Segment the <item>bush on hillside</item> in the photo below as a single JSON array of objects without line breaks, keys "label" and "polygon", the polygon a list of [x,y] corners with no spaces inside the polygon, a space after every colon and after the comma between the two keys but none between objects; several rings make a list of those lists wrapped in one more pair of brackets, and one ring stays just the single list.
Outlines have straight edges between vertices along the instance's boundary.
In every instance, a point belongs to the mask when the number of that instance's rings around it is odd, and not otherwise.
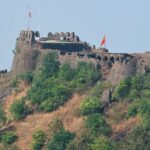
[{"label": "bush on hillside", "polygon": [[35,132],[34,132],[32,136],[33,140],[32,147],[33,150],[42,150],[43,147],[46,139],[46,135],[44,131],[40,130],[39,130]]},{"label": "bush on hillside", "polygon": [[150,101],[147,99],[139,99],[141,100],[134,101],[130,106],[128,110],[127,117],[132,117],[137,115],[138,113],[142,115],[146,114],[150,114]]},{"label": "bush on hillside", "polygon": [[64,130],[64,126],[62,122],[59,118],[54,118],[54,119],[49,125],[49,131],[51,135],[53,135],[61,131],[62,130]]},{"label": "bush on hillside", "polygon": [[76,69],[71,68],[71,67],[69,63],[67,63],[63,64],[60,68],[59,73],[59,77],[64,80],[69,81],[73,80],[76,75]]},{"label": "bush on hillside", "polygon": [[93,133],[98,134],[109,135],[111,131],[111,129],[107,123],[106,122],[103,116],[100,115],[102,114],[91,114],[93,115],[89,115],[86,120],[85,124],[87,128],[91,130]]},{"label": "bush on hillside", "polygon": [[3,143],[6,144],[10,144],[14,143],[17,139],[17,137],[15,133],[13,132],[5,132],[1,137]]},{"label": "bush on hillside", "polygon": [[84,130],[82,131],[77,135],[75,139],[71,140],[67,146],[67,149],[65,150],[80,150],[78,149],[83,150],[91,150],[91,145],[95,139],[95,135],[91,132],[88,130]]},{"label": "bush on hillside", "polygon": [[18,100],[14,101],[10,108],[10,111],[14,119],[17,120],[21,119],[27,115],[27,110],[28,110],[25,104],[25,101],[21,99],[22,100]]},{"label": "bush on hillside", "polygon": [[87,115],[95,113],[98,113],[102,111],[102,105],[99,98],[95,97],[89,97],[85,99],[84,100],[81,104],[80,107],[81,112],[83,115]]},{"label": "bush on hillside", "polygon": [[146,131],[140,126],[138,126],[134,128],[128,135],[125,140],[123,140],[120,144],[120,148],[118,149],[123,150],[149,150],[150,148],[149,134],[150,133]]},{"label": "bush on hillside", "polygon": [[128,95],[130,91],[131,85],[131,78],[126,78],[126,79],[121,81],[117,86],[115,89],[115,92],[113,94],[113,99],[116,100],[124,98],[127,96],[128,96]]},{"label": "bush on hillside", "polygon": [[56,109],[60,106],[64,104],[72,95],[73,93],[77,91],[81,91],[94,84],[95,84],[96,81],[100,79],[100,73],[92,63],[90,63],[80,62],[77,67],[78,68],[71,68],[71,66],[67,63],[59,67],[59,62],[57,61],[57,57],[56,53],[52,52],[47,54],[44,58],[43,63],[43,68],[36,74],[35,75],[32,86],[28,92],[28,94],[27,99],[31,100],[32,104],[36,106],[36,108],[40,111],[50,112]]},{"label": "bush on hillside", "polygon": [[48,150],[65,150],[66,148],[68,143],[74,138],[74,134],[70,133],[70,132],[63,129],[58,132],[54,134],[53,135],[48,143]]},{"label": "bush on hillside", "polygon": [[49,76],[49,77],[54,75],[58,72],[59,68],[59,62],[57,60],[57,56],[58,58],[57,53],[53,52],[50,52],[46,55],[45,56],[43,60],[43,71],[42,69],[43,74],[47,77]]},{"label": "bush on hillside", "polygon": [[27,72],[23,74],[20,76],[22,80],[26,82],[27,84],[31,84],[33,80],[33,73],[31,71],[27,71]]},{"label": "bush on hillside", "polygon": [[17,78],[13,80],[12,79],[11,86],[11,87],[16,88],[18,87],[19,83],[19,79]]},{"label": "bush on hillside", "polygon": [[91,150],[116,150],[117,146],[116,148],[115,143],[111,142],[107,137],[102,136],[97,138],[96,138],[92,144],[91,145]]},{"label": "bush on hillside", "polygon": [[1,103],[0,106],[0,127],[4,125],[6,121],[6,119],[7,119],[3,109],[3,105]]}]

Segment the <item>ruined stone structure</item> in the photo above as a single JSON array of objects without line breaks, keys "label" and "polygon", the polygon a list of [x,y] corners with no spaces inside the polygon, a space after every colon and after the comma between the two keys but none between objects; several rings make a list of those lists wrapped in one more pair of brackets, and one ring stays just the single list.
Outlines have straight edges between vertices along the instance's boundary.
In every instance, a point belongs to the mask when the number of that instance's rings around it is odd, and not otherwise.
[{"label": "ruined stone structure", "polygon": [[8,74],[7,73],[7,69],[3,70],[0,70],[0,75]]},{"label": "ruined stone structure", "polygon": [[113,53],[109,53],[107,49],[93,49],[90,45],[85,42],[80,41],[79,37],[75,35],[75,32],[69,33],[70,32],[64,33],[63,32],[54,34],[49,32],[47,38],[41,38],[39,32],[27,31],[21,31],[20,35],[17,39],[16,48],[14,59],[12,67],[12,72],[19,73],[29,70],[34,70],[40,66],[42,61],[43,56],[50,51],[56,51],[58,54],[58,59],[61,64],[68,62],[74,67],[81,61],[90,62],[94,63],[96,67],[100,70],[105,80],[109,81],[114,85],[126,77],[132,75],[136,73],[141,73],[150,72],[150,68],[149,63],[150,65],[148,58],[150,58],[150,53],[149,56],[142,54]]}]

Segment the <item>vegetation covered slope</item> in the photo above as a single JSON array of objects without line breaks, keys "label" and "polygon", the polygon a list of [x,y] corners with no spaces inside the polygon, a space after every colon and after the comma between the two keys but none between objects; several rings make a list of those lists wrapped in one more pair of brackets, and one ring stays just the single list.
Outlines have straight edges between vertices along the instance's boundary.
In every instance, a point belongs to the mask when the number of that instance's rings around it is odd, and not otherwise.
[{"label": "vegetation covered slope", "polygon": [[[111,84],[102,81],[100,73],[93,64],[82,62],[78,64],[77,68],[73,68],[67,63],[61,66],[60,66],[55,53],[48,53],[43,60],[43,67],[37,72],[28,72],[20,76],[13,81],[12,84],[14,91],[10,97],[9,95],[0,110],[0,116],[1,130],[0,134],[1,148],[5,149],[38,150],[46,149],[51,150],[114,150],[150,150],[150,121],[149,117],[150,113],[150,75],[148,74],[135,76],[127,78],[119,83],[116,87],[112,87]],[[107,105],[103,103],[101,99],[102,97],[103,91],[112,88],[112,95],[111,102]]]}]

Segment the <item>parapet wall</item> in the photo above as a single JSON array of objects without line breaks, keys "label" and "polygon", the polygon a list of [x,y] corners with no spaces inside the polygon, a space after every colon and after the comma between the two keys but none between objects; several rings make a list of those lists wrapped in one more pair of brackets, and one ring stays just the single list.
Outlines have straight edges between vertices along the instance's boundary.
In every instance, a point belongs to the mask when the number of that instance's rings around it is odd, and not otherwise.
[{"label": "parapet wall", "polygon": [[80,42],[80,40],[79,36],[75,35],[75,33],[73,32],[69,33],[71,32],[65,32],[67,33],[62,32],[58,33],[58,32],[55,33],[49,32],[47,38],[50,40],[56,40],[60,41],[58,40],[73,42]]}]

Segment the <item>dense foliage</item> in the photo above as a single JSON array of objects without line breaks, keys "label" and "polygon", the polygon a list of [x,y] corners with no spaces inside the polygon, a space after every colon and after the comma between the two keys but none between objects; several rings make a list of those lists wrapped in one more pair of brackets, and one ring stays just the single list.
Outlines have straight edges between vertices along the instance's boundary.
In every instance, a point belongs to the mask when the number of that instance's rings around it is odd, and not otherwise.
[{"label": "dense foliage", "polygon": [[3,143],[6,144],[10,144],[14,143],[17,139],[17,137],[15,133],[13,132],[5,132],[1,137]]},{"label": "dense foliage", "polygon": [[48,150],[65,150],[67,146],[67,145],[71,139],[72,140],[74,138],[74,134],[73,134],[68,131],[63,130],[65,129],[61,129],[60,131],[54,134],[53,135],[48,144]]},{"label": "dense foliage", "polygon": [[30,71],[28,71],[26,72],[20,76],[21,80],[26,81],[24,82],[28,84],[32,83],[33,79],[33,73]]},{"label": "dense foliage", "polygon": [[[100,73],[92,63],[80,62],[76,68],[72,68],[70,64],[66,63],[62,65],[59,64],[56,53],[51,52],[46,55],[43,61],[43,67],[33,77],[33,73],[29,72],[25,73],[22,78],[26,83],[32,83],[31,87],[26,98],[34,106],[34,110],[39,111],[50,112],[57,109],[57,108],[65,103],[76,91],[81,93],[86,91],[86,96],[79,107],[79,114],[83,119],[83,125],[81,130],[77,133],[73,134],[65,129],[62,121],[56,117],[49,125],[49,129],[46,133],[41,130],[36,131],[32,136],[33,140],[32,149],[37,150],[45,149],[52,150],[124,150],[150,150],[150,78],[150,74],[140,75],[136,75],[132,77],[129,77],[121,81],[116,87],[112,87],[109,83],[104,83],[100,80]],[[14,102],[11,107],[10,111],[15,119],[22,119],[26,114],[27,107],[26,109],[25,101],[20,100]],[[112,103],[105,105],[101,100],[104,89],[112,89]],[[5,113],[0,108],[0,121],[5,121]],[[9,143],[7,139],[9,136],[7,135],[1,138],[5,143]],[[18,82],[14,81],[14,86],[16,86]],[[113,130],[115,126],[118,130],[117,131]],[[122,126],[122,121],[126,125]],[[116,108],[120,107],[119,112]],[[136,124],[136,116],[138,120]],[[120,117],[114,117],[116,115]],[[121,105],[125,104],[125,106]],[[114,120],[110,120],[114,118]]]},{"label": "dense foliage", "polygon": [[83,62],[79,63],[77,68],[71,68],[70,64],[65,64],[60,67],[58,62],[56,53],[52,52],[54,53],[48,53],[45,57],[43,63],[43,68],[38,72],[34,78],[32,86],[28,93],[28,99],[31,100],[32,104],[36,106],[38,110],[43,111],[49,112],[54,110],[61,105],[63,105],[72,95],[75,91],[81,91],[85,89],[87,87],[92,85],[100,78],[100,74],[96,69],[93,64]]},{"label": "dense foliage", "polygon": [[93,115],[89,115],[86,120],[86,127],[93,132],[95,133],[93,134],[98,134],[98,135],[102,134],[107,135],[111,132],[111,129],[107,124],[103,116],[100,115],[102,114],[91,114]]},{"label": "dense foliage", "polygon": [[97,113],[101,111],[102,111],[102,105],[100,99],[96,97],[89,97],[85,99],[84,100],[81,104],[80,110],[81,108],[81,113],[84,115],[92,114],[93,113]]},{"label": "dense foliage", "polygon": [[46,139],[46,135],[44,131],[40,130],[39,130],[35,132],[34,132],[32,136],[33,140],[32,147],[33,150],[41,150],[44,145],[44,143]]},{"label": "dense foliage", "polygon": [[13,102],[10,108],[10,111],[14,119],[17,120],[21,119],[26,116],[27,112],[28,112],[28,108],[26,107],[24,99],[19,99],[21,100],[17,100]]},{"label": "dense foliage", "polygon": [[129,99],[130,105],[128,108],[128,113],[127,111],[126,117],[127,119],[130,118],[138,116],[142,117],[141,118],[141,123],[134,127],[133,125],[132,129],[133,128],[131,132],[129,133],[125,139],[119,142],[119,149],[128,150],[146,150],[150,149],[150,118],[149,120],[150,112],[150,75],[148,74],[144,74],[146,75],[137,75],[133,77],[128,78],[122,81],[121,82],[115,89],[114,94],[114,100],[125,100]]},{"label": "dense foliage", "polygon": [[130,98],[131,100],[139,98],[148,97],[150,97],[150,75],[148,74],[144,74],[146,75],[137,75],[131,78],[131,77],[126,78],[126,79],[121,81],[117,86],[114,91],[113,96],[114,100],[117,100],[126,98]]}]

